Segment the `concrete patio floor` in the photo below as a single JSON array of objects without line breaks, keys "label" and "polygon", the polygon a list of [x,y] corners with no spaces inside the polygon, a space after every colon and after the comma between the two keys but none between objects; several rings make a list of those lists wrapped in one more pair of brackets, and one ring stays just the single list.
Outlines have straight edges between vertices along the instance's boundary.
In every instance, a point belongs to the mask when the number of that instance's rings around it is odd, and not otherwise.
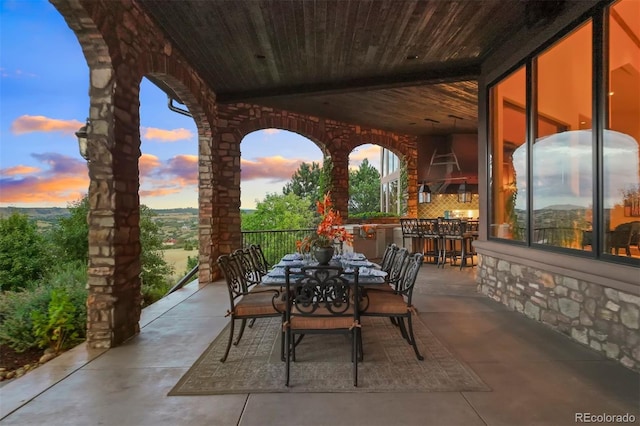
[{"label": "concrete patio floor", "polygon": [[169,391],[229,321],[224,316],[229,301],[222,281],[200,288],[195,282],[143,311],[140,334],[119,347],[105,351],[87,350],[83,344],[0,388],[0,424],[12,425],[393,425],[574,425],[576,413],[620,415],[631,413],[639,423],[640,376],[585,347],[476,293],[475,268],[458,269],[449,266],[441,270],[432,265],[424,265],[419,276],[414,299],[421,318],[438,338],[460,359],[466,362],[493,391],[484,392],[288,394],[284,393],[167,397]]}]

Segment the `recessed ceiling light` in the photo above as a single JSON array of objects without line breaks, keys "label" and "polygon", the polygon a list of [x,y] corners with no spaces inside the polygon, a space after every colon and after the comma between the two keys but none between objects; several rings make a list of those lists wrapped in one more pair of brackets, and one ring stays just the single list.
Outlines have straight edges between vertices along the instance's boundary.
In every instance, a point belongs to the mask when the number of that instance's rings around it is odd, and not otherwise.
[{"label": "recessed ceiling light", "polygon": [[255,58],[262,60],[266,59],[266,56],[262,54],[255,54]]},{"label": "recessed ceiling light", "polygon": [[580,124],[583,125],[587,123],[585,121],[581,121]]},{"label": "recessed ceiling light", "polygon": [[419,58],[419,56],[417,55],[408,55],[406,58],[406,60],[415,60]]},{"label": "recessed ceiling light", "polygon": [[609,96],[615,95],[614,94],[614,93],[612,90],[610,93],[609,91]]}]

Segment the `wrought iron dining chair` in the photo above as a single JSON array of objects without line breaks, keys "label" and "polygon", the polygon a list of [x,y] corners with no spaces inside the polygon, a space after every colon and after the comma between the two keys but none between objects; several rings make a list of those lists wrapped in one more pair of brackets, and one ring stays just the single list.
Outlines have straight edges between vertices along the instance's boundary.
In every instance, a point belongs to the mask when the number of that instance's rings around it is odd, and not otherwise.
[{"label": "wrought iron dining chair", "polygon": [[[242,252],[237,252],[231,255],[222,255],[218,257],[217,262],[225,278],[229,295],[230,305],[226,315],[230,317],[230,327],[227,347],[223,356],[220,361],[225,362],[227,358],[232,344],[237,345],[242,337],[248,319],[272,317],[283,317],[286,308],[279,289],[265,289],[254,286],[251,290],[243,267]],[[242,320],[240,332],[233,343],[235,323],[237,319]],[[283,334],[281,345],[282,353],[284,350],[284,336]]]},{"label": "wrought iron dining chair", "polygon": [[354,267],[354,280],[350,281],[343,277],[344,270],[338,266],[324,266],[318,265],[303,267],[297,276],[293,275],[289,267],[285,267],[287,301],[285,320],[283,327],[285,334],[286,386],[290,384],[290,365],[292,358],[295,362],[296,335],[338,333],[349,335],[351,339],[351,355],[353,366],[353,385],[357,387],[358,379],[358,360],[362,353],[358,304],[356,301],[360,300],[358,283],[359,269]]},{"label": "wrought iron dining chair", "polygon": [[[391,318],[393,323],[398,325],[402,335],[413,348],[416,356],[418,360],[424,360],[424,357],[419,352],[413,330],[412,316],[416,311],[412,303],[412,296],[418,274],[424,259],[423,253],[415,253],[407,257],[403,262],[402,275],[396,286],[395,292],[382,291],[370,288],[367,288],[366,295],[361,306],[361,316],[368,316],[387,317]],[[406,327],[404,320],[408,321]]]}]

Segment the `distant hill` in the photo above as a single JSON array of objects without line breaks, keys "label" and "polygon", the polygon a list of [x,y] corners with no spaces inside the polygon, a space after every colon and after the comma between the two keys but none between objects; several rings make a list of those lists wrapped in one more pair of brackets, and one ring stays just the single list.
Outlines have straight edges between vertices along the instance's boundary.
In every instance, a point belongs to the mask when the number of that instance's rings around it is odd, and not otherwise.
[{"label": "distant hill", "polygon": [[61,217],[68,216],[70,214],[67,208],[51,207],[17,208],[19,207],[0,207],[0,217],[7,217],[14,213],[24,214],[33,219],[40,220],[49,220]]}]

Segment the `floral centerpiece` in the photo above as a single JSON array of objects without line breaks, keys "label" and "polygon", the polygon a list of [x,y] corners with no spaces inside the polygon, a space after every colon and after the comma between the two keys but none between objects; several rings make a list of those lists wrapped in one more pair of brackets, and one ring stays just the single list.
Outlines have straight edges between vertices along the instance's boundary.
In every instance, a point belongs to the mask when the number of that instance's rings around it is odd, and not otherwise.
[{"label": "floral centerpiece", "polygon": [[318,257],[318,249],[331,249],[331,255],[333,251],[334,244],[344,243],[351,244],[353,237],[345,228],[342,223],[342,218],[339,212],[335,211],[331,200],[330,193],[324,195],[323,200],[316,203],[316,208],[321,219],[314,235],[308,236],[301,241],[296,241],[296,246],[299,252],[310,252],[314,247],[316,250],[316,258],[322,263]]}]

